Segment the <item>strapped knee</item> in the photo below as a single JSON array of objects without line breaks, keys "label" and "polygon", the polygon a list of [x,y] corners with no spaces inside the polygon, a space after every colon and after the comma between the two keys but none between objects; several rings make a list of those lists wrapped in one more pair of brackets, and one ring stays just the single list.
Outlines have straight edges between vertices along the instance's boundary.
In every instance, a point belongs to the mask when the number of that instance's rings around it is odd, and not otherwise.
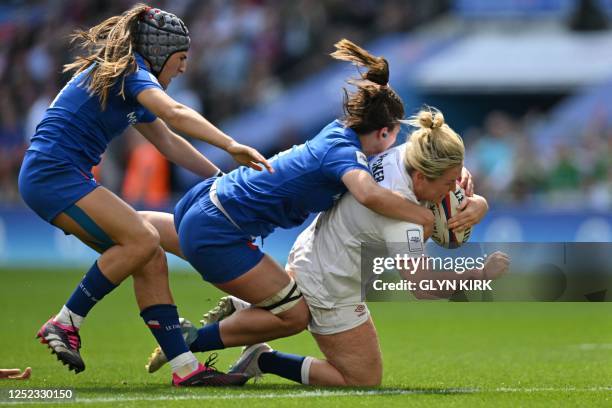
[{"label": "strapped knee", "polygon": [[296,305],[303,296],[296,283],[292,278],[287,286],[274,295],[254,305],[255,306],[269,311],[276,315],[282,312],[290,309]]}]

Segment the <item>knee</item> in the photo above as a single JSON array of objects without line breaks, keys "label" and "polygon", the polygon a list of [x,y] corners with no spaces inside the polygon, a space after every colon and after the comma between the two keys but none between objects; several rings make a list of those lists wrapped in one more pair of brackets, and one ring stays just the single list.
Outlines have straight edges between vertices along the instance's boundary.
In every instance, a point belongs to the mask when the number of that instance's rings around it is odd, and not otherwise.
[{"label": "knee", "polygon": [[160,236],[157,230],[148,222],[143,222],[142,228],[135,232],[135,233],[131,240],[130,245],[133,256],[145,262],[164,254],[160,247]]},{"label": "knee", "polygon": [[148,279],[146,280],[155,279],[163,279],[164,281],[168,281],[168,269],[167,262],[164,250],[160,247],[157,247],[154,251],[152,256],[148,260],[143,267],[136,271],[133,275],[135,279]]},{"label": "knee", "polygon": [[164,250],[159,246],[158,245],[155,249],[153,254],[149,262],[155,265],[155,269],[160,269],[156,267],[160,266],[163,267],[159,270],[162,271],[167,276],[168,274],[166,254]]},{"label": "knee", "polygon": [[366,378],[350,377],[345,377],[346,386],[351,387],[377,387],[381,385],[382,379],[382,375],[371,374],[371,376]]},{"label": "knee", "polygon": [[380,362],[376,362],[367,366],[369,367],[365,370],[361,370],[357,373],[341,372],[345,380],[346,386],[361,387],[376,387],[381,385],[382,379],[382,365]]}]

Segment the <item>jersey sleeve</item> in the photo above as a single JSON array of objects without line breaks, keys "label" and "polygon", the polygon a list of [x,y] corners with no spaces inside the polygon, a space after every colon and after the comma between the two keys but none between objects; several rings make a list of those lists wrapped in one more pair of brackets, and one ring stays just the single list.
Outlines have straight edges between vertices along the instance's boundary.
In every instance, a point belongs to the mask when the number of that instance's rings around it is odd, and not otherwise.
[{"label": "jersey sleeve", "polygon": [[425,247],[423,237],[423,226],[416,224],[387,219],[381,227],[381,233],[390,256],[398,255],[407,255],[413,257],[419,256],[424,253]]},{"label": "jersey sleeve", "polygon": [[144,69],[140,68],[137,71],[126,76],[124,86],[125,84],[125,91],[127,95],[135,100],[138,94],[143,91],[150,88],[155,88],[163,90],[157,79],[154,75]]},{"label": "jersey sleeve", "polygon": [[[135,101],[139,93],[150,88],[154,88],[163,89],[156,78],[149,72],[144,69],[140,68],[137,71],[129,75],[125,79],[125,93]],[[143,123],[148,123],[153,121],[157,118],[154,114],[144,107],[138,104],[138,107],[135,112],[138,122]]]},{"label": "jersey sleeve", "polygon": [[149,123],[153,121],[157,118],[156,115],[151,112],[147,109],[145,107],[141,106],[136,112],[137,118],[139,123]]},{"label": "jersey sleeve", "polygon": [[339,182],[341,181],[343,175],[347,172],[351,170],[357,169],[366,171],[370,174],[367,158],[363,152],[356,146],[347,141],[338,141],[329,149],[322,162],[321,168],[324,174],[328,177]]}]

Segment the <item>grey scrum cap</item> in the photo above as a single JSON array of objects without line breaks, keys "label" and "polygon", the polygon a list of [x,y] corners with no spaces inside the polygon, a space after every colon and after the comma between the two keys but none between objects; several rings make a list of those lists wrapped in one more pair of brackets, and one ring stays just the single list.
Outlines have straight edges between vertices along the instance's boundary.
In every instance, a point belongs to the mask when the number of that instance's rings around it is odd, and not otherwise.
[{"label": "grey scrum cap", "polygon": [[188,50],[190,43],[189,33],[186,26],[180,18],[173,14],[162,10],[153,8],[149,8],[142,13],[138,24],[134,43],[136,51],[142,55],[150,64],[152,73],[158,77],[168,58],[174,53]]}]

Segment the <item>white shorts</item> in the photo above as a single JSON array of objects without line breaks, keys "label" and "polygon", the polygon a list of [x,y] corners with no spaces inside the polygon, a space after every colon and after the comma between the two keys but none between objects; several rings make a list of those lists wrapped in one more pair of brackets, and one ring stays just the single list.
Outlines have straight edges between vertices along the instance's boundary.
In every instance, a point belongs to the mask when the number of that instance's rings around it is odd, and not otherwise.
[{"label": "white shorts", "polygon": [[368,307],[365,303],[359,303],[355,304],[338,306],[330,309],[308,305],[310,311],[311,317],[308,328],[310,332],[322,335],[330,335],[346,331],[354,328],[368,321],[370,314]]}]

